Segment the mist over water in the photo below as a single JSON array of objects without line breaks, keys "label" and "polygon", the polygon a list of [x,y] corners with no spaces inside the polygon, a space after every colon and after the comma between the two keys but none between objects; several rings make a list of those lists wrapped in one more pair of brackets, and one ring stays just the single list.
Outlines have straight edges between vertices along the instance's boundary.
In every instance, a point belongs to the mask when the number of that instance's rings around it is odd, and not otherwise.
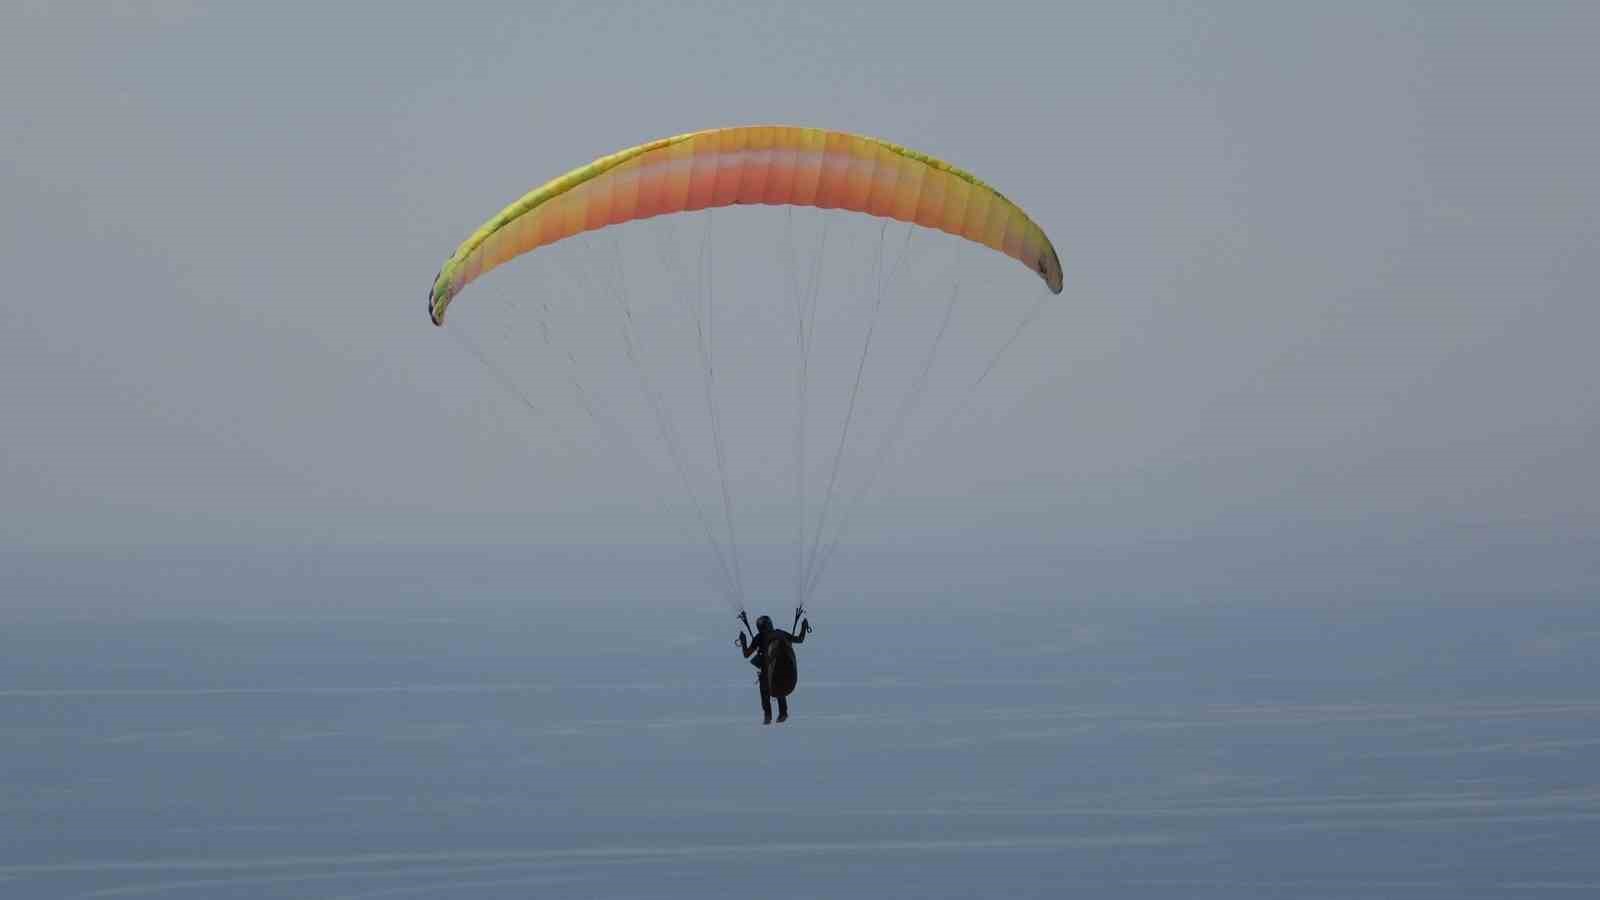
[{"label": "mist over water", "polygon": [[[1600,614],[1588,597],[1250,591],[1171,594],[1072,589],[1092,561],[1022,552],[921,557],[903,552],[856,553],[847,577],[860,589],[817,604],[789,724],[763,728],[752,673],[733,647],[734,623],[715,595],[650,597],[644,589],[671,554],[590,550],[547,555],[285,554],[86,560],[8,558],[7,594],[37,601],[7,611],[0,665],[0,754],[6,759],[0,869],[6,896],[493,897],[735,897],[780,876],[786,893],[835,896],[1052,896],[1075,889],[1112,897],[1363,896],[1549,896],[1600,886],[1600,870],[1583,850],[1600,838],[1600,697],[1594,693]],[[112,600],[142,587],[168,599]]]}]

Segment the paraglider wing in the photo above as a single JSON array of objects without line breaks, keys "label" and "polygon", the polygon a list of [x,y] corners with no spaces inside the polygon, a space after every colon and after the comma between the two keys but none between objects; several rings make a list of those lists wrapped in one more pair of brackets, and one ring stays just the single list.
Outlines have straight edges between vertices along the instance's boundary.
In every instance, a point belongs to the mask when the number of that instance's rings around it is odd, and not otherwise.
[{"label": "paraglider wing", "polygon": [[449,303],[469,282],[519,255],[586,231],[659,215],[741,204],[789,205],[848,210],[934,228],[982,244],[1018,260],[1039,274],[1053,293],[1061,293],[1063,276],[1058,256],[1045,234],[1021,209],[975,176],[933,157],[875,138],[819,129],[788,126],[745,126],[701,131],[658,140],[597,159],[531,191],[475,231],[442,266],[429,293],[429,316],[440,326]]}]

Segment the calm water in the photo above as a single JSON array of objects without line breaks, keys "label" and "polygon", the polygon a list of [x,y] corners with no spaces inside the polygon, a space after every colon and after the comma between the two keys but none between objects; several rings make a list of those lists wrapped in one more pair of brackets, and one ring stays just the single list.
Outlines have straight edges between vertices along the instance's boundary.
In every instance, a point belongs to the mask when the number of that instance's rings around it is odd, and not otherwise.
[{"label": "calm water", "polygon": [[999,603],[949,597],[897,612],[841,604],[817,612],[790,724],[763,728],[750,669],[737,657],[726,612],[704,606],[631,613],[507,604],[430,611],[422,604],[323,612],[8,612],[0,647],[0,897],[59,897],[887,897],[1093,896],[1126,898],[1595,896],[1600,881],[1600,616],[1590,603],[1478,603],[1459,608],[1396,601],[1288,608],[1270,603],[1113,604]]}]

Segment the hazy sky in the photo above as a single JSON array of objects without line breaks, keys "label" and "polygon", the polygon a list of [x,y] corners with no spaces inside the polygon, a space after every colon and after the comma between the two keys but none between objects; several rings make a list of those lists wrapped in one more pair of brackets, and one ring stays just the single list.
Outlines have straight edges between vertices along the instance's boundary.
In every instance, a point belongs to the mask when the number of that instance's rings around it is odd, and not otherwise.
[{"label": "hazy sky", "polygon": [[[604,153],[663,135],[727,124],[783,121],[869,133],[934,153],[981,174],[1029,210],[1061,250],[1067,289],[1025,334],[975,406],[986,411],[925,466],[946,480],[913,479],[891,507],[863,519],[862,541],[906,531],[1049,541],[1061,535],[1268,531],[1312,521],[1402,535],[1441,525],[1526,524],[1591,537],[1600,525],[1600,366],[1593,347],[1600,330],[1600,129],[1591,110],[1600,72],[1600,8],[1590,3],[1487,4],[760,4],[719,4],[6,4],[0,14],[0,232],[8,305],[0,335],[0,538],[12,548],[255,542],[279,544],[675,539],[615,460],[563,457],[543,428],[506,424],[518,410],[457,344],[425,320],[422,298],[441,260],[483,219],[531,186]],[[791,489],[782,460],[745,460],[744,501],[758,510]],[[1026,271],[1008,268],[1014,316],[1038,290]],[[472,290],[539,283],[513,268]]]}]

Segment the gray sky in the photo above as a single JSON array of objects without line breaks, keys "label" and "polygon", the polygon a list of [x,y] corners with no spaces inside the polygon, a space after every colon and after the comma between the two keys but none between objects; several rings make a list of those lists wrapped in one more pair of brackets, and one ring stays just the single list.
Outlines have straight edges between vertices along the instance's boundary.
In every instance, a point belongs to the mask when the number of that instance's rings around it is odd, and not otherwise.
[{"label": "gray sky", "polygon": [[[1600,8],[1592,4],[1000,4],[758,4],[717,4],[105,4],[8,3],[0,14],[0,235],[9,295],[0,341],[0,541],[15,548],[251,542],[294,545],[541,540],[675,540],[675,533],[617,459],[568,455],[423,314],[423,296],[439,263],[474,226],[529,187],[604,153],[659,136],[725,124],[783,121],[869,133],[934,153],[982,175],[1030,211],[1061,251],[1068,283],[986,386],[972,419],[908,470],[900,492],[860,520],[859,540],[977,535],[992,541],[1261,532],[1320,522],[1388,536],[1463,525],[1519,525],[1590,538],[1600,525],[1599,253],[1600,127],[1592,114]],[[738,495],[755,523],[791,489],[783,460],[744,457]],[[545,283],[516,263],[464,294],[461,305]],[[998,268],[1013,317],[1038,288],[1023,269]],[[768,260],[725,253],[734,277],[767,271]],[[553,414],[576,432],[585,422],[570,406]]]}]

